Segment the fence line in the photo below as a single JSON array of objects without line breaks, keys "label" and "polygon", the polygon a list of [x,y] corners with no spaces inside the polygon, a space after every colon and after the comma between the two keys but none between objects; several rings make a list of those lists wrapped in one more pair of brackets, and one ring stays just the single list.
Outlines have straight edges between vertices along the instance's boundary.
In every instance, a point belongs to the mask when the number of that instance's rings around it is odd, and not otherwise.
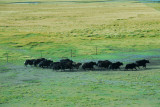
[{"label": "fence line", "polygon": [[[11,61],[9,56],[9,52],[6,52],[4,56],[6,58],[2,59],[5,61],[6,59],[6,63],[10,63],[13,61]],[[73,50],[74,49],[70,49],[72,50],[68,50],[70,51],[70,55],[67,57],[65,57],[66,58],[70,57],[72,60],[72,58],[77,56],[77,54],[76,56]],[[92,49],[96,50],[94,51],[95,53],[91,55],[98,55],[98,47],[97,46]],[[40,58],[43,58],[44,57],[48,55],[43,55],[45,54],[41,51],[39,52]],[[91,58],[93,60],[94,59],[93,56],[89,55],[85,54],[87,55],[81,55],[84,56],[88,56],[88,58]],[[58,59],[64,58],[62,55],[62,57],[61,57]],[[13,57],[10,58],[13,59]],[[30,57],[32,57],[31,55]],[[84,59],[86,59],[85,57]],[[25,58],[24,60],[26,60]],[[17,55],[17,57],[18,57],[18,56]],[[17,61],[18,61],[18,60],[17,59]]]},{"label": "fence line", "polygon": [[[118,60],[122,60],[127,62],[133,60],[143,58],[150,58],[149,54],[148,56],[135,54],[131,52],[132,53],[118,53],[120,54],[113,53],[109,54],[111,53],[100,53],[102,52],[98,50],[104,49],[97,46],[96,46],[91,49],[93,50],[85,54],[76,54],[76,50],[74,49],[67,50],[69,51],[64,53],[67,55],[64,55],[60,56],[60,55],[56,57],[53,54],[53,57],[50,53],[46,53],[46,54],[41,51],[39,51],[37,55],[36,53],[34,57],[34,54],[28,55],[27,54],[27,58],[24,54],[24,56],[22,55],[21,57],[23,58],[18,58],[18,56],[12,56],[10,52],[7,51],[7,52],[2,55],[5,57],[0,57],[0,64],[1,62],[8,63],[19,63],[21,61],[25,61],[27,59],[36,58],[34,59],[38,58],[42,58],[42,57],[54,59],[52,60],[56,61],[62,59],[68,58],[72,59],[76,61],[85,61],[85,62],[90,60],[95,61],[103,59],[108,60],[114,61]],[[152,55],[153,58],[156,55]],[[160,55],[158,56],[159,58],[160,56]],[[17,57],[17,61],[16,59]],[[69,54],[66,54],[67,53]],[[37,56],[38,55],[40,56]]]}]

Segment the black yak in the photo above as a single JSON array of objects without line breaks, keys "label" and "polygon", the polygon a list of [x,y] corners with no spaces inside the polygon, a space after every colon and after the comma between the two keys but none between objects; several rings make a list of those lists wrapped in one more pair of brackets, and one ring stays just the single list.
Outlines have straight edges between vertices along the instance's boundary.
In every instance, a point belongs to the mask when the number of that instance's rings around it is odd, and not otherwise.
[{"label": "black yak", "polygon": [[72,70],[73,68],[73,61],[69,59],[63,59],[61,60],[60,61],[61,69],[63,70],[68,69]]},{"label": "black yak", "polygon": [[50,67],[50,65],[54,62],[51,60],[45,60],[43,61],[42,61],[39,63],[39,67],[46,68]]},{"label": "black yak", "polygon": [[73,67],[77,69],[78,71],[79,68],[82,64],[83,63],[73,63]]},{"label": "black yak", "polygon": [[30,65],[32,66],[34,63],[35,59],[29,59],[31,60],[26,60],[24,63],[25,66]]},{"label": "black yak", "polygon": [[150,63],[149,60],[143,59],[144,60],[140,60],[136,61],[136,62],[138,69],[140,66],[144,66],[142,67],[146,68],[146,63]]},{"label": "black yak", "polygon": [[45,58],[39,58],[41,59],[36,59],[34,62],[34,66],[36,67],[40,62],[46,60]]},{"label": "black yak", "polygon": [[103,60],[105,61],[98,61],[97,65],[99,68],[103,68],[108,69],[109,67],[109,66],[113,63],[107,60]]},{"label": "black yak", "polygon": [[86,62],[88,63],[84,63],[82,66],[82,67],[84,70],[88,69],[93,70],[94,69],[94,65],[97,65],[96,62]]},{"label": "black yak", "polygon": [[132,64],[127,64],[125,67],[126,70],[130,69],[134,70],[132,69],[138,70],[136,69],[137,65],[136,63],[130,63]]},{"label": "black yak", "polygon": [[109,68],[113,70],[116,69],[120,69],[120,65],[121,66],[124,64],[121,62],[115,62],[117,63],[112,63]]},{"label": "black yak", "polygon": [[61,63],[59,62],[54,62],[49,66],[54,70],[60,70],[61,68]]}]

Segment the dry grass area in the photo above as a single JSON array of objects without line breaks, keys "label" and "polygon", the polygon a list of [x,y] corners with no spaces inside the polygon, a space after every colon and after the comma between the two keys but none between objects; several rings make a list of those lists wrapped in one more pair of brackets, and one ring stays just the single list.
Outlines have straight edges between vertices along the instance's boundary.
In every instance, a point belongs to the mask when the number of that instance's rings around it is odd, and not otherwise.
[{"label": "dry grass area", "polygon": [[[55,3],[55,1],[45,3],[29,4],[16,4],[12,3],[18,1],[9,1],[7,4],[0,3],[0,15],[1,13],[0,22],[1,22],[0,29],[0,40],[2,55],[7,52],[14,53],[18,54],[17,57],[25,54],[25,56],[30,56],[31,53],[39,53],[41,51],[45,54],[53,55],[56,57],[69,56],[71,49],[75,51],[76,56],[80,56],[89,55],[95,54],[95,47],[98,46],[100,54],[106,54],[111,53],[118,52],[122,50],[126,52],[131,51],[143,50],[154,49],[159,49],[159,45],[160,43],[159,39],[160,31],[159,29],[160,25],[160,12],[153,8],[142,3],[124,1],[114,2],[99,2],[89,1],[89,3],[75,3],[74,1],[70,2],[61,2]],[[17,49],[27,50],[26,54],[21,51],[15,52],[16,48]]]},{"label": "dry grass area", "polygon": [[[46,3],[38,4],[1,4],[0,13],[1,11],[1,19],[0,19],[2,29],[4,26],[5,30],[9,30],[9,32],[13,31],[14,33],[18,32],[25,33],[42,33],[47,34],[49,33],[70,31],[75,29],[79,30],[83,30],[87,28],[95,28],[100,26],[103,28],[96,29],[100,31],[98,32],[99,31],[94,32],[100,34],[100,32],[108,34],[119,34],[125,32],[129,32],[127,33],[133,32],[136,30],[158,30],[159,23],[158,25],[160,13],[154,9],[149,7],[144,4],[140,3],[132,3],[124,2],[126,3],[116,2],[109,2],[105,3],[84,3],[76,4],[72,3],[50,4]],[[157,23],[156,25],[153,23]]]}]

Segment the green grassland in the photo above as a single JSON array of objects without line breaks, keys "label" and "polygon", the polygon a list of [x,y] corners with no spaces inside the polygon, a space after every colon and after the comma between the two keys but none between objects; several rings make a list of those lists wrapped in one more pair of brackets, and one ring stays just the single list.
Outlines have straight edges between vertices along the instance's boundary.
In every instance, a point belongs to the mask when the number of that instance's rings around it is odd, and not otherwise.
[{"label": "green grassland", "polygon": [[80,72],[82,71],[76,72],[56,72],[52,70],[41,69],[30,67],[26,68],[21,66],[9,65],[0,68],[1,72],[0,73],[0,88],[1,86],[0,95],[0,106],[3,107],[56,107],[88,107],[145,107],[159,107],[160,103],[160,86],[159,82],[160,77],[159,66],[150,66],[147,70],[133,71],[96,71]]},{"label": "green grassland", "polygon": [[[0,0],[0,107],[145,107],[160,107],[160,65],[160,6],[158,3],[143,3],[131,0],[106,0],[98,2],[98,0]],[[68,57],[76,61],[84,62],[89,60],[106,59],[113,61],[119,60],[125,63],[132,62],[138,59],[146,58],[151,61],[146,70],[142,69],[138,71],[97,71],[61,72],[57,72],[50,69],[43,69],[32,67],[24,67],[23,64],[24,60],[32,58],[37,58],[42,56],[54,60],[58,60],[63,57]],[[40,2],[42,3],[15,3],[18,2]],[[6,64],[7,56],[7,52],[9,63]],[[73,57],[71,57],[71,49],[73,54]],[[96,46],[98,54],[96,54]]]},{"label": "green grassland", "polygon": [[[8,0],[4,2],[9,4],[1,3],[0,6],[0,23],[1,21],[0,30],[0,40],[1,50],[0,54],[4,57],[6,52],[11,53],[10,55],[15,58],[13,60],[36,57],[40,56],[40,51],[46,56],[53,57],[70,57],[70,51],[72,48],[74,56],[79,57],[79,59],[84,58],[88,55],[95,55],[95,47],[98,47],[98,51],[99,53],[98,58],[105,55],[111,53],[120,52],[130,52],[144,50],[159,49],[159,45],[160,43],[159,39],[160,33],[159,26],[160,28],[160,13],[158,10],[160,7],[156,4],[149,3],[147,4],[131,1],[127,1],[125,0],[117,2],[96,2],[89,0],[89,3],[61,2],[56,3],[52,0],[48,1],[50,3],[28,4],[12,4],[12,2],[20,2],[20,0]],[[28,0],[32,2],[34,0]],[[22,0],[21,2],[26,1]]]}]

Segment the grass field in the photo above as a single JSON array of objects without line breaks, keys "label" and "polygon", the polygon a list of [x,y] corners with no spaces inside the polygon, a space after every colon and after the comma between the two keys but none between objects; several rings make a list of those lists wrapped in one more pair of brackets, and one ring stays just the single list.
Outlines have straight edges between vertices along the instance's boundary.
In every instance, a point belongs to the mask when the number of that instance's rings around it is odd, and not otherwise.
[{"label": "grass field", "polygon": [[0,101],[1,107],[54,107],[84,107],[82,106],[89,107],[132,107],[159,107],[160,103],[160,86],[159,82],[160,76],[160,66],[149,66],[147,70],[133,71],[91,71],[85,72],[81,71],[77,72],[56,72],[52,70],[41,69],[30,67],[26,68],[21,66],[16,66],[11,64],[0,68],[1,72],[0,73],[0,85],[1,89],[0,94]]},{"label": "grass field", "polygon": [[[12,2],[18,2],[18,0],[8,0],[4,2],[9,3],[7,4],[1,2],[0,7],[0,15],[1,13],[0,22],[1,22],[0,29],[0,40],[1,50],[0,54],[4,57],[6,52],[11,53],[10,55],[16,59],[24,59],[24,57],[29,58],[40,56],[40,52],[49,57],[70,57],[70,50],[72,49],[75,57],[76,55],[80,59],[85,56],[90,55],[95,55],[95,47],[98,47],[98,51],[99,53],[98,58],[105,55],[109,53],[122,52],[131,52],[135,51],[144,50],[159,49],[159,45],[160,43],[159,39],[160,33],[159,26],[160,28],[160,13],[158,10],[160,7],[156,4],[149,3],[145,4],[132,1],[128,1],[124,0],[117,2],[96,2],[88,0],[90,3],[64,2],[59,2],[57,3],[51,0],[46,3],[30,4],[15,4]],[[22,0],[21,2],[26,1]]]},{"label": "grass field", "polygon": [[[81,107],[145,107],[160,107],[160,71],[160,10],[160,5],[157,3],[142,3],[137,0],[106,0],[102,1],[94,0],[35,0],[0,0],[0,107]],[[138,71],[89,71],[85,72],[81,71],[77,72],[58,72],[48,69],[43,69],[31,67],[25,68],[22,63],[27,59],[40,57],[42,56],[55,61],[65,57],[71,58],[73,60],[83,62],[91,60],[96,61],[100,59],[107,59],[113,61],[121,61],[125,63],[132,62],[138,59],[146,58],[152,62],[148,66],[148,69],[142,69]],[[9,63],[6,63],[7,59],[7,52]],[[71,57],[71,49],[72,51],[73,57]],[[96,47],[97,49],[97,56],[96,53]]]}]

